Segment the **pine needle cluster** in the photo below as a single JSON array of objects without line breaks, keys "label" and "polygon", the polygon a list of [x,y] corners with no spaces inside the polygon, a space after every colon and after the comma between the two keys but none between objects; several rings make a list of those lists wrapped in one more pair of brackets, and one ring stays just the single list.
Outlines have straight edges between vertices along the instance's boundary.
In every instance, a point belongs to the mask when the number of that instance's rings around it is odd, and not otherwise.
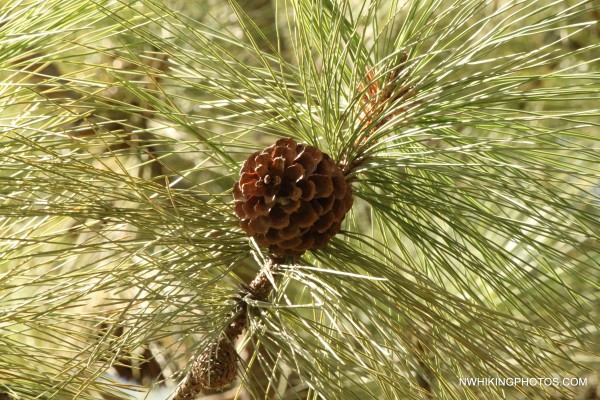
[{"label": "pine needle cluster", "polygon": [[[461,385],[461,378],[589,378],[600,369],[600,111],[599,28],[600,4],[592,0],[280,0],[262,1],[4,0],[0,2],[0,399],[168,398],[200,360],[228,336],[236,352],[235,380],[218,391],[204,390],[207,399],[570,399],[596,389],[562,385],[480,386]],[[239,180],[242,163],[252,154],[288,137],[329,154],[352,185],[353,205],[336,236],[326,246],[271,265],[270,252],[245,234],[235,213],[232,185]],[[247,295],[258,275],[266,289],[258,296]]]}]

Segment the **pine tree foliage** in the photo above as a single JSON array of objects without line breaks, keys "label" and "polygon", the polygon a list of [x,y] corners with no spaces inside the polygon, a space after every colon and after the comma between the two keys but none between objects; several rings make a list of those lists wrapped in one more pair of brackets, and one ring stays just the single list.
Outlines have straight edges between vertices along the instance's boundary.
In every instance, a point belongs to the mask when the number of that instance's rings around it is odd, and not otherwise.
[{"label": "pine tree foliage", "polygon": [[0,393],[12,399],[69,399],[128,398],[150,387],[173,392],[192,364],[229,326],[239,293],[268,262],[269,255],[242,231],[234,214],[231,188],[246,157],[285,136],[320,148],[344,167],[352,184],[354,206],[329,246],[273,270],[275,288],[267,301],[248,300],[247,330],[238,341],[238,381],[221,398],[260,399],[409,399],[572,398],[580,388],[563,386],[463,386],[460,377],[582,377],[600,369],[600,191],[599,28],[600,4],[592,0],[315,0],[229,1],[31,0],[4,0],[0,5]]}]

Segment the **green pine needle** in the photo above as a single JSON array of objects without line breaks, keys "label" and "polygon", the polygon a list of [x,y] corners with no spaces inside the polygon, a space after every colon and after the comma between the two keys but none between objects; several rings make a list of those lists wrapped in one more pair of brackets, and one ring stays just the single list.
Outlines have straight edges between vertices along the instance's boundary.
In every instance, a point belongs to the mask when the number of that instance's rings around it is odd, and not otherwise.
[{"label": "green pine needle", "polygon": [[[244,159],[284,136],[317,146],[345,167],[352,182],[355,203],[340,232],[326,248],[276,270],[277,285],[268,302],[251,302],[248,330],[237,344],[240,356],[238,381],[221,398],[260,399],[408,399],[573,398],[585,389],[571,386],[464,386],[459,378],[583,378],[600,369],[600,223],[600,135],[599,4],[593,1],[497,0],[291,0],[215,2],[6,0],[0,4],[0,391],[14,399],[132,398],[164,385],[172,392],[194,360],[229,325],[239,289],[256,275],[269,256],[244,235],[233,212],[231,189]],[[124,370],[133,371],[128,382],[117,377]]]}]

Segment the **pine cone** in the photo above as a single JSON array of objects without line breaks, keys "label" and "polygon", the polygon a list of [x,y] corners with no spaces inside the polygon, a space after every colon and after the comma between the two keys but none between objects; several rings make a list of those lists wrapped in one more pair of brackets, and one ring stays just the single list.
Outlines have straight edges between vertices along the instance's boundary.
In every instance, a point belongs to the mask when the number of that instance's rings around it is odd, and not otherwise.
[{"label": "pine cone", "polygon": [[296,143],[292,138],[278,139],[275,144],[262,151],[255,152],[245,161],[241,171],[240,181],[236,182],[233,187],[236,215],[240,219],[242,229],[256,240],[260,246],[268,247],[272,255],[299,257],[306,251],[325,247],[332,236],[339,232],[343,220],[353,203],[350,185],[346,180],[342,171],[329,156],[313,146]]},{"label": "pine cone", "polygon": [[226,338],[219,340],[217,344],[210,347],[195,364],[192,369],[197,378],[197,380],[203,388],[218,389],[228,386],[235,379],[237,372],[237,352],[229,340]]},{"label": "pine cone", "polygon": [[173,400],[192,400],[196,398],[199,393],[206,389],[219,390],[226,388],[235,380],[237,372],[237,353],[231,342],[226,338],[222,338],[208,348],[194,363],[186,378],[179,386]]}]

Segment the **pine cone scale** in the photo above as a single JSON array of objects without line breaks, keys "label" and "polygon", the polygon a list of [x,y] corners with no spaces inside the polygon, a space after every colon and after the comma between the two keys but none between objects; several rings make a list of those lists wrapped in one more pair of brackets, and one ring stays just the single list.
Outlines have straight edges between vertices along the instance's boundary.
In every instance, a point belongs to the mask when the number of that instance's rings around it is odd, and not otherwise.
[{"label": "pine cone scale", "polygon": [[320,198],[332,196],[331,195],[333,191],[333,186],[332,181],[330,176],[318,174],[314,174],[308,179],[314,183],[316,190],[316,192],[313,198]]},{"label": "pine cone scale", "polygon": [[302,192],[301,197],[302,200],[307,201],[313,199],[316,189],[314,182],[306,180],[302,181],[301,181],[297,184],[301,191]]},{"label": "pine cone scale", "polygon": [[290,181],[295,183],[299,180],[304,176],[305,171],[302,165],[298,164],[294,164],[287,167],[284,172],[283,177],[284,178]]}]

